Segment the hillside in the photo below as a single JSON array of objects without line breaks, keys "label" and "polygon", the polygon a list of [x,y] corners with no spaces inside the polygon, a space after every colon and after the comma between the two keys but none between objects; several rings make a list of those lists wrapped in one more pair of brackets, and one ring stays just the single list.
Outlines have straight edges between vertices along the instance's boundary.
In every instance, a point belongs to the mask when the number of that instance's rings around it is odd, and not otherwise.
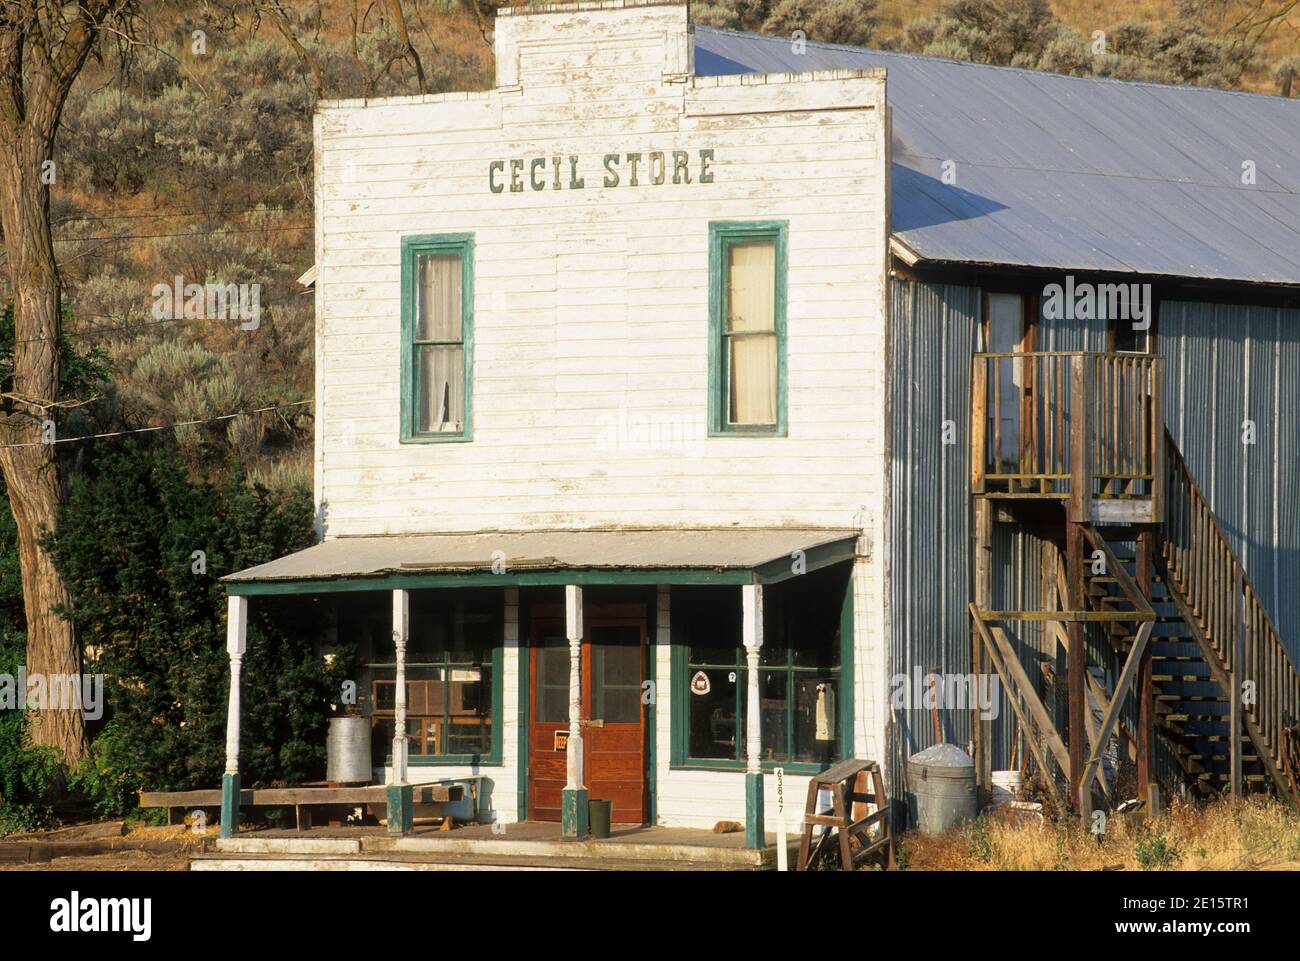
[{"label": "hillside", "polygon": [[[310,485],[313,373],[313,304],[295,280],[312,263],[312,116],[316,99],[400,94],[427,91],[481,88],[491,83],[491,0],[406,0],[401,6],[409,49],[387,3],[332,0],[299,5],[289,14],[266,2],[204,7],[176,0],[147,1],[131,44],[110,37],[79,79],[62,119],[52,204],[56,243],[67,288],[68,332],[78,346],[102,346],[113,369],[112,384],[98,400],[68,412],[60,436],[166,425],[261,408],[281,409],[178,429],[173,435],[195,474],[219,472],[234,458],[272,487]],[[1211,83],[1272,92],[1271,65],[1300,51],[1300,0],[1141,0],[1137,3],[1027,0],[852,0],[712,0],[692,4],[697,21],[777,33],[803,29],[810,37],[1079,72]],[[230,320],[160,316],[154,290],[182,281],[261,284],[260,317],[255,330]],[[1090,58],[1087,47],[1094,30],[1106,31],[1107,55]]]}]

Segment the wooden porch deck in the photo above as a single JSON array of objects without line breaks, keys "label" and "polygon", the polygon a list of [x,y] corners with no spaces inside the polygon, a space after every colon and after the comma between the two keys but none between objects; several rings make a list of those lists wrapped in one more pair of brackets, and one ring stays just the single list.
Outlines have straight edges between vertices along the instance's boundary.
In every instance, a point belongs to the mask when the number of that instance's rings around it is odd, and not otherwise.
[{"label": "wooden porch deck", "polygon": [[[313,827],[304,831],[285,829],[245,831],[235,837],[217,839],[213,850],[194,856],[191,870],[385,870],[527,869],[622,870],[762,870],[776,867],[776,836],[769,833],[765,850],[745,849],[743,832],[716,834],[709,830],[655,826],[614,825],[608,839],[564,840],[559,822],[523,822],[500,825],[472,824],[446,831],[420,824],[408,836],[391,836],[383,826]],[[795,863],[798,835],[787,836],[791,866]]]}]

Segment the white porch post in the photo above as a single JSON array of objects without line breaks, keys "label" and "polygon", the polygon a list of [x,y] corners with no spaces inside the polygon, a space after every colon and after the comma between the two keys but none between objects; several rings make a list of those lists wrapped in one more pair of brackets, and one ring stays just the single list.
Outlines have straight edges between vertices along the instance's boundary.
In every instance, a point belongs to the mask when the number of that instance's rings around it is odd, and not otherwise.
[{"label": "white porch post", "polygon": [[395,728],[391,751],[392,761],[388,784],[393,785],[405,784],[407,780],[407,759],[408,755],[406,677],[406,650],[409,633],[409,591],[396,588],[392,593],[392,630],[395,649]]},{"label": "white porch post", "polygon": [[759,661],[763,638],[763,587],[758,584],[742,585],[742,640],[746,652],[747,672],[746,743],[746,802],[745,843],[748,848],[759,849],[765,847],[765,836],[763,816],[763,779],[761,761],[762,742],[760,720],[761,709],[759,675]]},{"label": "white porch post", "polygon": [[392,632],[395,650],[394,735],[391,750],[391,762],[387,791],[388,801],[387,808],[388,830],[392,835],[409,833],[413,825],[413,791],[407,780],[408,772],[407,764],[408,756],[406,678],[406,651],[410,628],[409,607],[409,591],[395,588],[392,593]]},{"label": "white porch post", "polygon": [[578,585],[565,585],[566,609],[566,633],[570,654],[569,691],[569,733],[566,746],[567,781],[562,796],[562,835],[567,838],[578,838],[588,835],[588,792],[583,783],[583,764],[581,726],[581,654],[583,634],[583,588]]},{"label": "white porch post", "polygon": [[246,650],[247,636],[248,596],[230,595],[228,599],[227,647],[230,663],[230,685],[228,699],[225,770],[222,781],[222,800],[220,836],[232,837],[238,830],[239,805],[241,788],[238,763],[240,742],[240,692],[242,660]]}]

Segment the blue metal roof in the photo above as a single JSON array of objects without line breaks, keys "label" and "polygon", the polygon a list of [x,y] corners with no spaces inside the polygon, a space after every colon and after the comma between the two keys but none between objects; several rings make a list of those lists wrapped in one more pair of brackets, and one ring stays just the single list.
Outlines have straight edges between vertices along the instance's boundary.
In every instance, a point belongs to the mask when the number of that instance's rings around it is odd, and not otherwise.
[{"label": "blue metal roof", "polygon": [[[1300,285],[1300,99],[1193,87],[1074,77],[928,57],[809,42],[800,54],[789,39],[698,27],[694,28],[696,74],[785,73],[841,68],[884,67],[893,121],[892,214],[894,235],[923,259]],[[1244,161],[1255,163],[1255,185],[1242,184]],[[955,161],[955,184],[942,182],[945,160]]]}]

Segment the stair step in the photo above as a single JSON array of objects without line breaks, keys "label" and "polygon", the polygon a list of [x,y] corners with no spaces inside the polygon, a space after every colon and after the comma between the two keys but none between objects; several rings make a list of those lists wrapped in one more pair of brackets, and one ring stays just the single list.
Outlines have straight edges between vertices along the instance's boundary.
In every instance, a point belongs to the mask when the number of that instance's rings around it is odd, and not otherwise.
[{"label": "stair step", "polygon": [[1171,703],[1171,714],[1204,718],[1221,718],[1226,720],[1230,712],[1230,707],[1225,699],[1220,701],[1176,701]]},{"label": "stair step", "polygon": [[1181,681],[1188,682],[1202,681],[1211,677],[1210,667],[1202,662],[1186,661],[1177,662],[1173,661],[1162,661],[1153,666],[1153,680],[1157,683],[1164,683]]},{"label": "stair step", "polygon": [[[1190,719],[1184,724],[1183,729],[1187,734],[1201,734],[1224,740],[1229,739],[1229,721],[1224,718],[1216,718],[1212,719]],[[1243,732],[1242,737],[1248,739]]]},{"label": "stair step", "polygon": [[1177,694],[1183,699],[1197,698],[1216,699],[1223,695],[1217,683],[1210,680],[1194,679],[1190,680],[1169,678],[1164,680],[1154,680],[1162,694]]},{"label": "stair step", "polygon": [[[1167,641],[1161,640],[1152,642],[1152,656],[1154,660],[1180,658],[1200,658],[1201,656],[1198,645],[1190,641]],[[1156,631],[1153,627],[1153,636]]]},{"label": "stair step", "polygon": [[1226,703],[1226,696],[1219,691],[1217,685],[1206,685],[1213,688],[1214,692],[1210,694],[1198,694],[1194,692],[1158,689],[1155,696],[1158,702],[1163,701],[1168,702],[1177,701],[1194,702],[1198,704],[1204,704],[1217,702]]}]

